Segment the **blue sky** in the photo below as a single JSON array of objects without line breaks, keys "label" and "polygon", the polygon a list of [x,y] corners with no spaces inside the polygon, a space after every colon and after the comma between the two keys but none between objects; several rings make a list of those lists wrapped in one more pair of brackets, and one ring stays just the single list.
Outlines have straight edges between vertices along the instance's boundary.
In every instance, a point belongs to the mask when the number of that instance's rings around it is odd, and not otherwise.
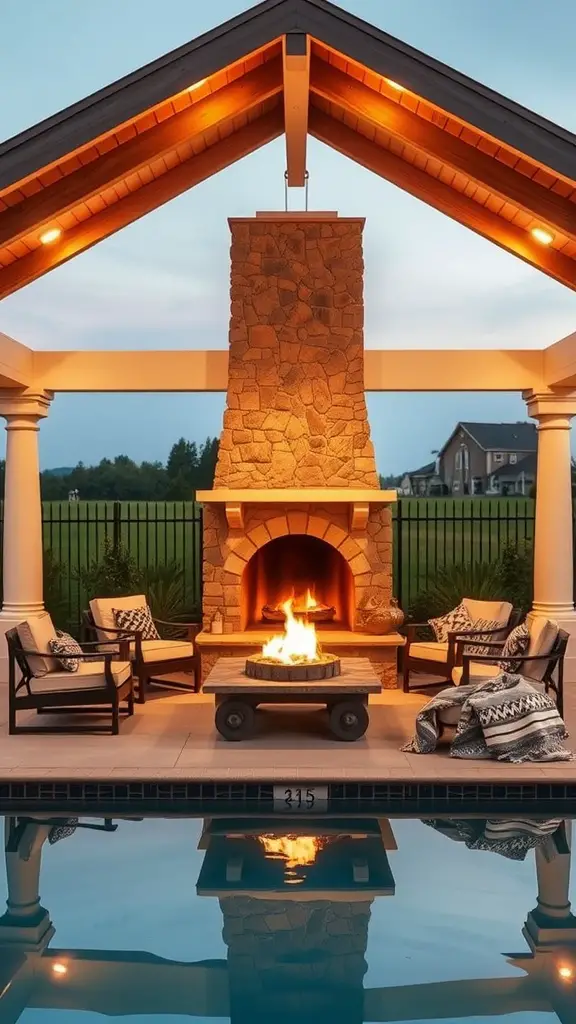
[{"label": "blue sky", "polygon": [[[283,209],[284,143],[279,140],[0,303],[0,330],[36,348],[159,349],[226,347],[228,319],[228,216],[253,214],[256,209]],[[576,330],[576,296],[558,284],[313,140],[309,148],[310,206],[366,217],[366,345],[379,348],[545,346]],[[71,0],[34,0],[33,9],[17,0],[2,0],[2,36],[0,47],[0,139],[12,135],[251,6],[241,0],[161,0],[99,0],[98,5]],[[572,0],[465,0],[402,0],[343,0],[346,9],[576,132],[576,68],[571,41],[576,37],[576,6]],[[220,430],[223,395],[58,396],[41,431],[42,466],[91,462],[123,452],[137,459],[165,459],[172,441],[181,435],[197,440]],[[517,395],[369,395],[370,418],[381,472],[399,472],[428,461],[430,450],[441,446],[457,420],[516,420],[526,417],[524,404]],[[296,189],[290,206],[301,207],[303,198]]]}]

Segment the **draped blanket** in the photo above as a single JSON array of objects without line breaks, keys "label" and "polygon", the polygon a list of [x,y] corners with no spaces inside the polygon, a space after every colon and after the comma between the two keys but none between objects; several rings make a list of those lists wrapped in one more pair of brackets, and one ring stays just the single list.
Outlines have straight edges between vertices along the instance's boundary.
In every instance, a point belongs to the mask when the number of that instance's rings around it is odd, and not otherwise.
[{"label": "draped blanket", "polygon": [[562,819],[523,819],[503,820],[455,819],[422,819],[423,823],[455,841],[464,843],[468,849],[493,852],[512,860],[523,860],[531,849],[549,844],[554,835],[562,825]]},{"label": "draped blanket", "polygon": [[533,761],[571,761],[574,756],[562,743],[568,734],[554,702],[549,696],[537,690],[526,680],[518,675],[503,673],[498,677],[475,684],[446,688],[434,697],[417,715],[415,736],[402,750],[414,753],[429,753],[435,751],[442,728],[439,718],[440,712],[455,708],[461,708],[455,736],[451,744],[450,756],[466,759],[493,759],[514,763]]}]

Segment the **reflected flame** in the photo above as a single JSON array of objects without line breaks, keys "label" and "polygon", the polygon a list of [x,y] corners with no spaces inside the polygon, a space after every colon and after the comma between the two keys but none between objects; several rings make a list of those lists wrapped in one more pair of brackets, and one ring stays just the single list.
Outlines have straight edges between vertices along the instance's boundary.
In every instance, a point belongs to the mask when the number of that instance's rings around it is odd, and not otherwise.
[{"label": "reflected flame", "polygon": [[285,860],[287,868],[310,865],[314,863],[318,853],[322,850],[324,843],[322,839],[316,837],[302,836],[284,836],[280,837],[268,836],[257,837],[267,853],[272,859],[281,859]]},{"label": "reflected flame", "polygon": [[262,648],[262,656],[280,664],[289,665],[317,661],[320,655],[314,624],[295,617],[293,613],[294,599],[290,598],[280,606],[285,616],[285,634],[273,636]]}]

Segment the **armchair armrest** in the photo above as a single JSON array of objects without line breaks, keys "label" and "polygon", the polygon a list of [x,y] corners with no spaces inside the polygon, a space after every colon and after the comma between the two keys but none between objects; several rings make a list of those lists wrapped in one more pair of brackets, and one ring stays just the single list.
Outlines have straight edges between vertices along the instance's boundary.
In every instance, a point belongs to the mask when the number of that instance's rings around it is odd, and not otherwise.
[{"label": "armchair armrest", "polygon": [[[463,670],[461,684],[468,683],[470,676],[470,662],[484,664],[494,664],[495,658],[490,655],[465,655],[462,660]],[[513,655],[508,659],[517,663],[523,664],[527,662],[539,662],[543,661],[550,662],[556,662],[560,660],[561,655],[543,654],[545,655],[535,655],[529,656]]]},{"label": "armchair armrest", "polygon": [[201,631],[202,625],[200,622],[187,622],[174,620],[170,621],[154,617],[153,620],[155,625],[165,627],[170,630],[173,634],[179,635],[188,641],[193,643],[197,633]]},{"label": "armchair armrest", "polygon": [[426,630],[431,636],[435,638],[433,629],[428,622],[418,623],[409,622],[405,624],[404,627],[406,633],[408,644],[412,642],[416,642],[419,629],[420,630]]},{"label": "armchair armrest", "polygon": [[455,637],[455,665],[459,666],[463,664],[462,657],[467,657],[474,661],[478,661],[484,658],[492,664],[497,659],[497,655],[502,652],[505,642],[504,640],[498,641],[481,641],[481,647],[493,649],[494,653],[487,655],[464,655],[465,648],[470,644],[470,638],[476,635],[486,635],[481,631],[475,631],[472,633],[458,633]]}]

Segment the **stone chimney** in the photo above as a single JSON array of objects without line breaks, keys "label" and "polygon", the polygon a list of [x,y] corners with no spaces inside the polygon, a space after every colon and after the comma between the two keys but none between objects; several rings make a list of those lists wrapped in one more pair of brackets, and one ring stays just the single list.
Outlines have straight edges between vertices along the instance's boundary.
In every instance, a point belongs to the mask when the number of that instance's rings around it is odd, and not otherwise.
[{"label": "stone chimney", "polygon": [[375,488],[379,487],[364,395],[362,218],[338,218],[337,214],[268,214],[231,220],[231,298],[229,383],[214,488],[288,488],[301,487]]}]

